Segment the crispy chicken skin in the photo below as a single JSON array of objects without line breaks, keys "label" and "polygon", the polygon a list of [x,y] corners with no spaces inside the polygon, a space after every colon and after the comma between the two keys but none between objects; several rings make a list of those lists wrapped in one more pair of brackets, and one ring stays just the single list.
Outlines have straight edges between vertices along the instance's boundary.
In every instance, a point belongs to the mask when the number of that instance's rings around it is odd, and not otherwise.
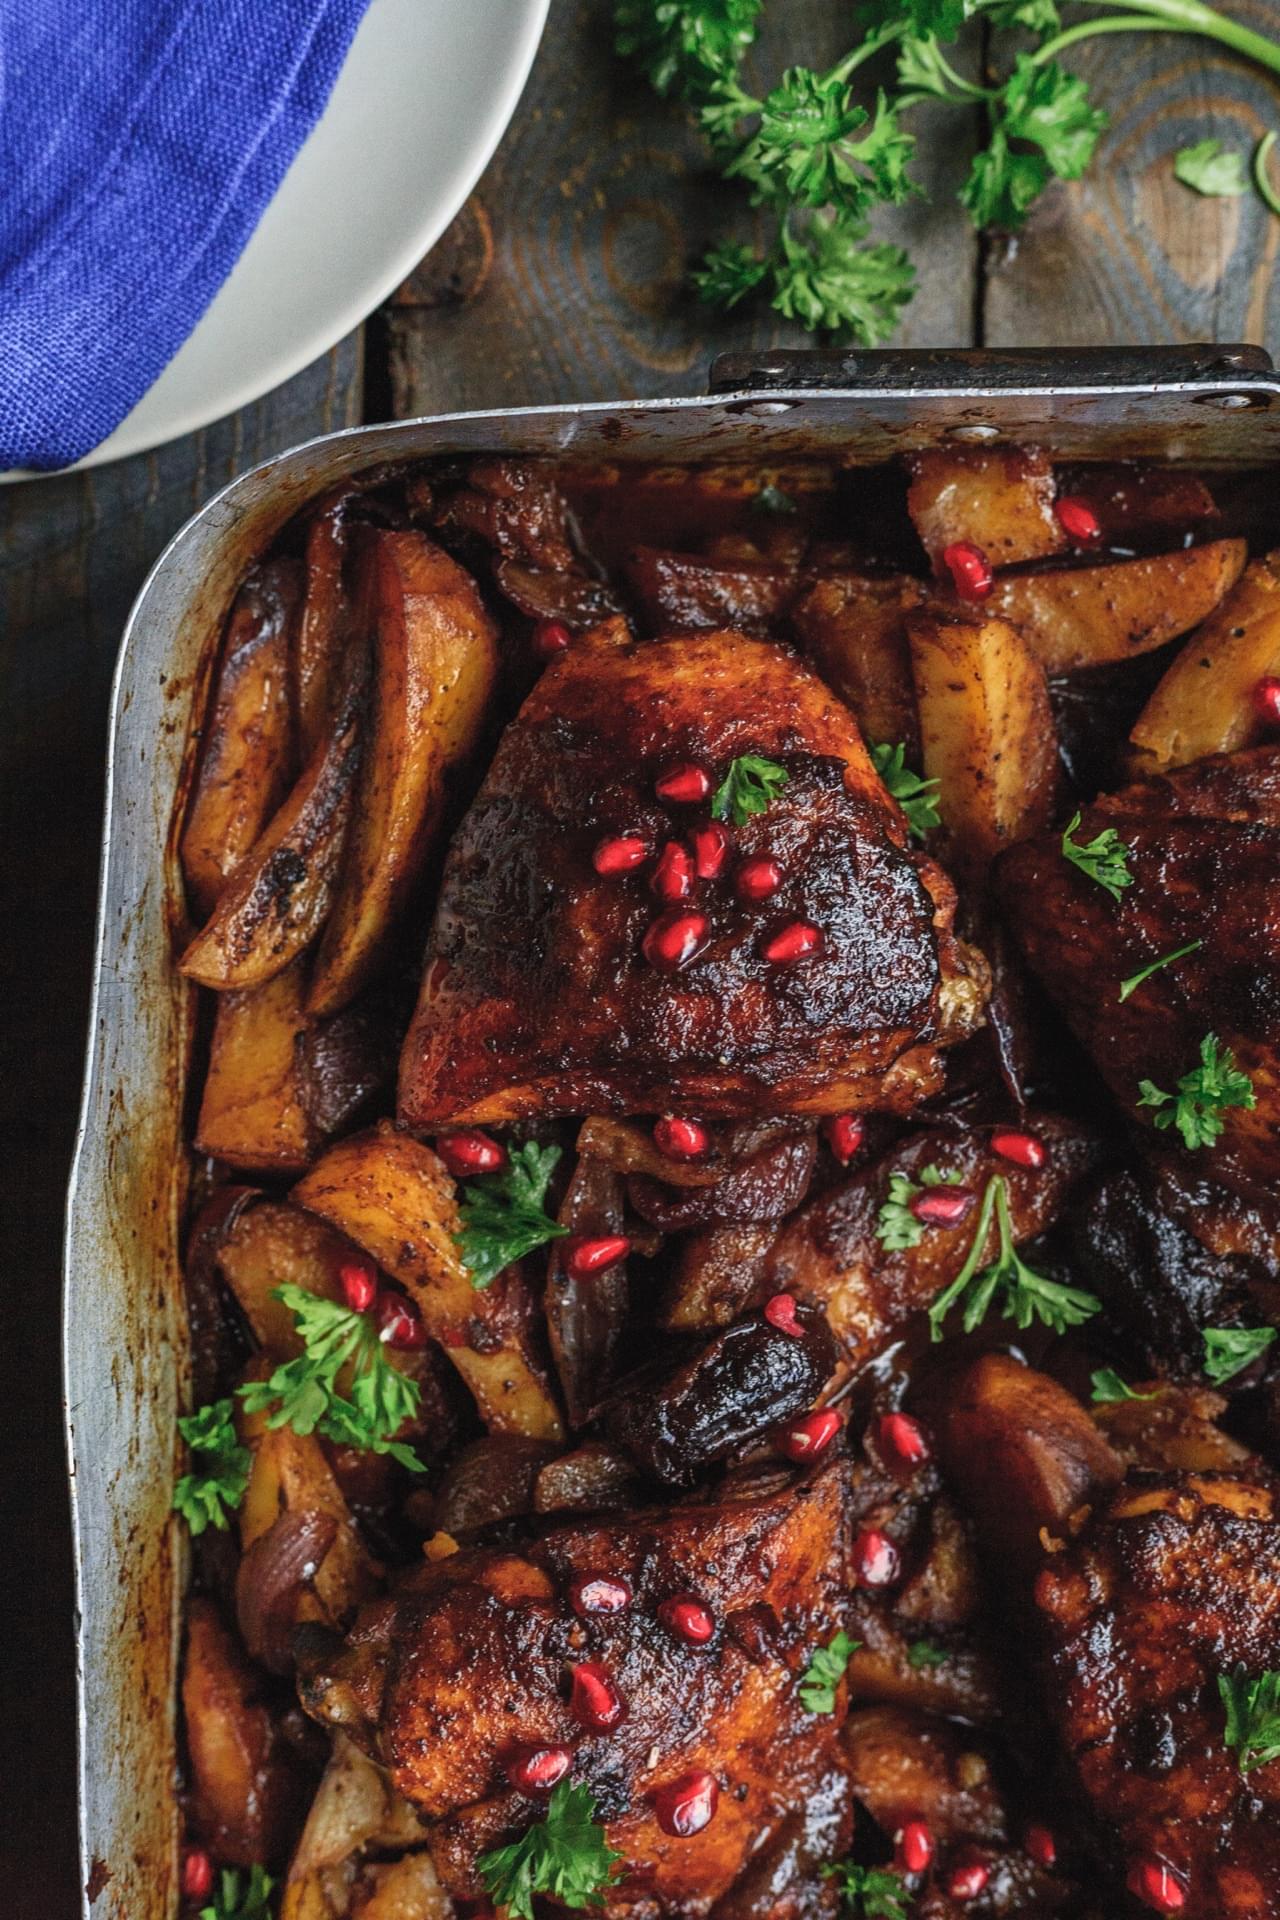
[{"label": "crispy chicken skin", "polygon": [[[615,630],[578,644],[546,671],[502,742],[485,783],[453,842],[428,943],[419,1005],[401,1057],[400,1119],[412,1129],[505,1121],[532,1114],[662,1112],[675,1086],[691,1109],[710,1117],[874,1107],[905,1111],[940,1085],[939,1049],[974,1028],[986,997],[986,965],[951,936],[955,890],[937,867],[910,848],[904,822],[873,770],[852,716],[788,649],[727,631],[620,645]],[[624,833],[643,836],[654,850],[709,820],[709,807],[663,802],[653,784],[673,763],[698,762],[718,787],[735,755],[760,754],[784,766],[789,784],[764,812],[731,829],[732,853],[718,879],[699,883],[692,905],[709,917],[709,944],[679,972],[660,971],[644,959],[640,943],[659,912],[645,866],[627,875],[597,876],[591,861],[597,841]],[[768,966],[760,944],[797,918],[821,929],[823,950],[798,965]],[[762,905],[739,902],[731,881],[738,860],[768,853],[783,867],[782,886]]]},{"label": "crispy chicken skin", "polygon": [[1183,1920],[1273,1920],[1280,1912],[1280,1760],[1240,1775],[1236,1754],[1224,1744],[1225,1717],[1216,1679],[1241,1664],[1249,1677],[1280,1666],[1280,1527],[1271,1488],[1242,1476],[1180,1474],[1135,1479],[1112,1495],[1064,1552],[1054,1556],[1037,1579],[1036,1596],[1048,1649],[1047,1703],[1100,1830],[1110,1838],[1126,1871],[1136,1862],[1159,1861],[1174,1871],[1184,1891]]},{"label": "crispy chicken skin", "polygon": [[[847,1466],[837,1462],[798,1487],[791,1476],[739,1501],[629,1514],[610,1522],[557,1528],[519,1553],[500,1549],[464,1551],[426,1566],[397,1597],[365,1612],[344,1655],[303,1665],[301,1695],[311,1713],[345,1727],[387,1767],[395,1789],[434,1822],[432,1848],[442,1879],[459,1898],[477,1896],[476,1856],[516,1836],[540,1810],[510,1787],[503,1763],[522,1742],[564,1744],[575,1750],[573,1775],[591,1788],[612,1843],[626,1859],[608,1914],[704,1916],[771,1847],[770,1899],[753,1898],[743,1910],[780,1917],[797,1911],[777,1872],[778,1849],[797,1852],[794,1811],[813,1797],[828,1803],[821,1844],[839,1849],[847,1833],[835,1748],[843,1712],[813,1715],[800,1702],[797,1683],[815,1646],[828,1643],[842,1623],[848,1504]],[[672,1838],[658,1826],[654,1792],[699,1768],[712,1771],[721,1786],[717,1817],[694,1841]],[[570,1669],[585,1660],[603,1661],[627,1704],[626,1718],[611,1733],[593,1735],[577,1726],[566,1704]],[[660,1624],[655,1611],[664,1598],[696,1593],[716,1615],[717,1631],[709,1645],[691,1648]],[[625,1612],[578,1618],[567,1597],[574,1578],[604,1572],[628,1580],[634,1597]]]},{"label": "crispy chicken skin", "polygon": [[[1129,846],[1132,881],[1118,902],[1063,856],[1058,829],[1013,848],[999,861],[998,884],[1011,923],[1030,963],[1085,1044],[1124,1112],[1145,1122],[1152,1114],[1136,1106],[1144,1078],[1166,1092],[1199,1063],[1200,1042],[1212,1031],[1253,1081],[1256,1109],[1230,1109],[1212,1157],[1212,1178],[1250,1200],[1274,1195],[1280,1118],[1280,897],[1273,881],[1280,864],[1280,749],[1270,747],[1201,762],[1129,787],[1086,808],[1074,842],[1083,845],[1108,826]],[[1119,983],[1151,962],[1197,940],[1199,949],[1160,971],[1120,1003]],[[1154,1136],[1166,1155],[1186,1157],[1176,1132]]]}]

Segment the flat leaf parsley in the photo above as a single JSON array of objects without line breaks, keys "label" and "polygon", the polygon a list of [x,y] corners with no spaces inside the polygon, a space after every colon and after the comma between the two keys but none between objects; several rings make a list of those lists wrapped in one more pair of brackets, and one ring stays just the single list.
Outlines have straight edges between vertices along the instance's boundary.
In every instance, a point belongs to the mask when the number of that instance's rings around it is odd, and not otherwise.
[{"label": "flat leaf parsley", "polygon": [[256,1863],[249,1871],[247,1881],[236,1869],[223,1869],[212,1903],[200,1910],[200,1920],[271,1920],[270,1898],[276,1882]]},{"label": "flat leaf parsley", "polygon": [[230,1513],[239,1507],[248,1483],[251,1460],[250,1450],[240,1443],[233,1423],[233,1400],[229,1397],[206,1405],[190,1416],[178,1418],[178,1430],[193,1453],[192,1471],[178,1479],[172,1505],[182,1516],[193,1535],[200,1535],[210,1524],[217,1530],[227,1529]]},{"label": "flat leaf parsley", "polygon": [[601,1906],[616,1864],[623,1856],[607,1845],[603,1827],[596,1822],[594,1798],[586,1785],[560,1781],[551,1796],[545,1819],[529,1827],[516,1842],[481,1855],[476,1869],[487,1894],[500,1909],[517,1920],[533,1920],[533,1898],[542,1893],[564,1906],[576,1909]]},{"label": "flat leaf parsley", "polygon": [[1280,1757],[1280,1672],[1268,1669],[1255,1679],[1249,1679],[1241,1667],[1232,1674],[1218,1676],[1217,1685],[1226,1715],[1225,1744],[1236,1752],[1239,1772],[1243,1775]]},{"label": "flat leaf parsley", "polygon": [[887,1252],[909,1249],[919,1244],[925,1232],[925,1226],[911,1211],[910,1202],[924,1189],[946,1184],[962,1184],[962,1175],[956,1170],[941,1170],[933,1163],[921,1170],[918,1184],[901,1171],[891,1174],[887,1199],[880,1208],[877,1216],[876,1237]]},{"label": "flat leaf parsley", "polygon": [[1125,1383],[1114,1369],[1097,1370],[1091,1374],[1091,1400],[1093,1404],[1117,1404],[1128,1401],[1148,1401],[1158,1397],[1153,1393],[1145,1393],[1134,1390]]},{"label": "flat leaf parsley", "polygon": [[474,1289],[483,1290],[508,1266],[540,1246],[569,1232],[545,1210],[546,1193],[561,1155],[561,1148],[529,1142],[512,1150],[505,1170],[467,1182],[460,1190],[461,1231],[454,1237]]},{"label": "flat leaf parsley", "polygon": [[814,1650],[799,1683],[799,1697],[807,1711],[814,1714],[827,1714],[835,1711],[836,1692],[845,1674],[849,1660],[859,1645],[842,1630],[836,1633],[827,1645]]},{"label": "flat leaf parsley", "polygon": [[1237,152],[1227,149],[1215,137],[1181,148],[1175,157],[1174,172],[1178,181],[1203,195],[1213,197],[1234,197],[1246,193],[1249,183],[1243,159]]},{"label": "flat leaf parsley", "polygon": [[1223,1114],[1230,1109],[1253,1110],[1257,1105],[1250,1077],[1237,1068],[1231,1048],[1221,1048],[1214,1034],[1208,1033],[1200,1044],[1200,1064],[1178,1079],[1176,1095],[1160,1090],[1148,1079],[1140,1080],[1137,1107],[1156,1109],[1153,1124],[1159,1131],[1176,1127],[1189,1150],[1213,1145],[1224,1130]]},{"label": "flat leaf parsley", "polygon": [[1061,849],[1065,858],[1119,901],[1123,890],[1132,884],[1133,877],[1127,865],[1132,851],[1120,838],[1115,828],[1104,828],[1089,842],[1080,846],[1072,838],[1082,823],[1082,814],[1077,810],[1062,835]]},{"label": "flat leaf parsley", "polygon": [[749,818],[765,811],[789,783],[789,775],[783,767],[759,755],[749,754],[734,757],[724,779],[713,795],[711,810],[714,820],[730,820],[736,826],[743,826]]},{"label": "flat leaf parsley", "polygon": [[880,743],[871,746],[870,755],[875,769],[892,798],[896,800],[906,816],[909,829],[917,838],[923,839],[927,832],[941,824],[935,799],[941,783],[936,779],[924,780],[905,767],[905,748],[903,744]]},{"label": "flat leaf parsley", "polygon": [[1215,1385],[1222,1385],[1236,1376],[1268,1350],[1278,1336],[1276,1328],[1267,1326],[1251,1329],[1241,1328],[1205,1329],[1202,1334],[1205,1355],[1204,1370],[1207,1378]]},{"label": "flat leaf parsley", "polygon": [[827,1864],[821,1870],[822,1876],[837,1883],[843,1906],[850,1915],[861,1920],[907,1920],[906,1893],[901,1879],[885,1869],[866,1867],[849,1860]]},{"label": "flat leaf parsley", "polygon": [[[928,1311],[932,1340],[942,1340],[944,1323],[950,1308],[963,1301],[962,1329],[969,1334],[981,1323],[998,1297],[1003,1315],[1023,1330],[1038,1320],[1060,1334],[1070,1326],[1080,1324],[1099,1311],[1101,1303],[1093,1294],[1050,1280],[1030,1269],[1017,1253],[1010,1214],[1007,1181],[998,1174],[987,1182],[970,1251],[958,1275],[937,1297]],[[994,1215],[998,1226],[999,1248],[996,1260],[980,1270],[979,1263]]]}]

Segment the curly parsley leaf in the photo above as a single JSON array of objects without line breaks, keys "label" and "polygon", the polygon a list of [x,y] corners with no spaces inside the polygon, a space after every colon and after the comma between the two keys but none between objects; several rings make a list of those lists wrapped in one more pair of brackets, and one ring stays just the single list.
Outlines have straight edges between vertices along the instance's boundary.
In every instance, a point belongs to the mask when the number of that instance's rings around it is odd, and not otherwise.
[{"label": "curly parsley leaf", "polygon": [[881,743],[870,745],[870,756],[876,771],[890,795],[896,800],[906,816],[909,829],[916,837],[923,839],[927,832],[941,824],[936,804],[936,794],[940,787],[939,779],[924,780],[905,767],[905,744]]},{"label": "curly parsley leaf", "polygon": [[1204,1369],[1207,1378],[1215,1385],[1222,1385],[1237,1375],[1269,1349],[1277,1337],[1277,1329],[1269,1326],[1251,1329],[1235,1328],[1205,1329],[1202,1336],[1205,1350]]},{"label": "curly parsley leaf", "polygon": [[788,784],[790,776],[783,767],[761,756],[749,754],[734,757],[724,779],[714,794],[711,805],[712,817],[717,820],[730,819],[734,825],[743,826],[750,817],[764,812]]},{"label": "curly parsley leaf", "polygon": [[700,297],[709,304],[730,309],[754,291],[770,272],[770,262],[743,243],[729,241],[707,250],[700,267],[694,270],[692,278]]},{"label": "curly parsley leaf", "polygon": [[[393,1437],[419,1411],[421,1383],[393,1365],[372,1314],[359,1312],[290,1283],[272,1290],[272,1295],[294,1314],[296,1330],[305,1348],[301,1355],[278,1366],[267,1381],[250,1382],[238,1389],[248,1412],[266,1412],[268,1427],[288,1426],[302,1436],[317,1432],[337,1444],[389,1456],[413,1471],[425,1470],[413,1450]],[[338,1380],[348,1370],[349,1396],[340,1392]]]},{"label": "curly parsley leaf", "polygon": [[477,1861],[477,1873],[490,1899],[507,1914],[519,1920],[533,1920],[533,1898],[544,1894],[562,1905],[575,1909],[601,1907],[615,1867],[623,1856],[608,1845],[603,1826],[597,1823],[594,1798],[587,1786],[562,1780],[552,1793],[544,1820],[529,1827],[517,1842],[485,1853]]},{"label": "curly parsley leaf", "polygon": [[822,1876],[837,1882],[843,1908],[852,1916],[861,1920],[907,1920],[907,1897],[902,1881],[888,1870],[861,1866],[850,1859],[824,1865],[821,1870]]},{"label": "curly parsley leaf", "polygon": [[826,1646],[815,1648],[800,1679],[798,1690],[800,1699],[807,1711],[813,1714],[827,1714],[835,1711],[836,1693],[852,1655],[859,1645],[842,1630],[837,1632]]},{"label": "curly parsley leaf", "polygon": [[1120,838],[1115,829],[1109,827],[1102,830],[1088,843],[1077,845],[1072,838],[1082,824],[1082,814],[1077,810],[1063,833],[1061,847],[1064,857],[1088,877],[1104,888],[1116,902],[1120,900],[1123,890],[1134,883],[1128,864],[1133,852]]},{"label": "curly parsley leaf", "polygon": [[1224,1743],[1237,1754],[1238,1768],[1241,1776],[1280,1757],[1280,1671],[1267,1670],[1255,1679],[1248,1678],[1243,1667],[1238,1667],[1231,1675],[1218,1675],[1217,1684],[1226,1715]]},{"label": "curly parsley leaf", "polygon": [[[1009,1206],[1007,1180],[997,1174],[988,1181],[968,1255],[958,1275],[937,1297],[928,1312],[932,1340],[941,1341],[946,1317],[953,1306],[963,1301],[962,1327],[971,1334],[984,1319],[993,1302],[999,1299],[1002,1315],[1024,1330],[1038,1320],[1060,1335],[1069,1326],[1081,1324],[1100,1310],[1101,1302],[1090,1293],[1049,1280],[1026,1265],[1016,1250]],[[996,1260],[984,1268],[978,1267],[994,1214],[998,1226],[999,1246]]]},{"label": "curly parsley leaf", "polygon": [[569,1230],[552,1219],[545,1209],[546,1194],[561,1153],[561,1148],[529,1142],[511,1151],[507,1166],[502,1172],[477,1178],[460,1188],[461,1232],[454,1237],[474,1289],[484,1289],[508,1266],[550,1240],[564,1236]]},{"label": "curly parsley leaf", "polygon": [[903,249],[885,244],[866,244],[866,223],[853,217],[822,215],[812,220],[800,235],[785,227],[781,236],[781,256],[773,261],[773,307],[810,330],[850,336],[871,347],[888,339],[896,327],[899,311],[914,294],[915,270]]},{"label": "curly parsley leaf", "polygon": [[888,1195],[877,1214],[876,1237],[886,1251],[899,1251],[912,1248],[919,1244],[926,1229],[911,1210],[911,1203],[922,1190],[945,1184],[956,1185],[961,1183],[963,1176],[956,1170],[941,1170],[933,1163],[921,1170],[918,1183],[899,1170],[891,1174]]},{"label": "curly parsley leaf", "polygon": [[620,55],[637,60],[657,93],[695,99],[714,81],[734,71],[755,37],[763,0],[614,0],[615,44]]},{"label": "curly parsley leaf", "polygon": [[1120,1003],[1124,1003],[1144,981],[1171,964],[1199,950],[1204,944],[1203,939],[1198,939],[1160,957],[1124,980],[1120,986],[1118,997]]},{"label": "curly parsley leaf", "polygon": [[200,1910],[200,1920],[271,1920],[270,1897],[276,1884],[259,1864],[250,1869],[246,1880],[236,1869],[223,1869],[212,1903]]},{"label": "curly parsley leaf", "polygon": [[248,1483],[251,1461],[250,1450],[239,1441],[234,1424],[232,1399],[228,1397],[207,1405],[191,1415],[177,1419],[178,1430],[193,1454],[192,1471],[178,1479],[173,1496],[173,1508],[182,1515],[193,1535],[198,1536],[211,1524],[216,1530],[227,1530],[230,1514],[239,1507]]},{"label": "curly parsley leaf", "polygon": [[912,1669],[918,1671],[939,1667],[947,1662],[949,1655],[945,1649],[928,1640],[923,1639],[912,1642],[908,1649],[908,1663]]},{"label": "curly parsley leaf", "polygon": [[1149,1079],[1140,1080],[1137,1107],[1155,1109],[1153,1124],[1161,1132],[1175,1126],[1189,1150],[1213,1145],[1225,1129],[1223,1114],[1230,1109],[1253,1110],[1257,1104],[1250,1077],[1236,1067],[1233,1050],[1220,1047],[1215,1034],[1207,1033],[1200,1045],[1200,1064],[1179,1078],[1175,1095],[1158,1089]]},{"label": "curly parsley leaf", "polygon": [[1155,1393],[1145,1393],[1134,1390],[1123,1381],[1115,1370],[1107,1368],[1095,1371],[1091,1374],[1092,1393],[1091,1400],[1093,1404],[1114,1404],[1130,1401],[1149,1401],[1157,1397]]},{"label": "curly parsley leaf", "polygon": [[1224,148],[1221,142],[1214,138],[1207,138],[1197,143],[1180,149],[1175,157],[1174,168],[1175,177],[1183,184],[1208,197],[1236,197],[1246,192],[1249,184],[1244,161],[1239,153]]}]

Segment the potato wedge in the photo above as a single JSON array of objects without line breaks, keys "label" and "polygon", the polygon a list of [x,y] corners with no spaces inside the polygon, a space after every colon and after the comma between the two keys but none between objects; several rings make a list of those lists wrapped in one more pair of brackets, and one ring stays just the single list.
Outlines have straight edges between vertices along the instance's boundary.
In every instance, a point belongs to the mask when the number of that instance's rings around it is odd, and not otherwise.
[{"label": "potato wedge", "polygon": [[969,877],[980,876],[999,851],[1045,826],[1052,814],[1057,772],[1056,741],[1044,670],[1018,633],[1003,620],[955,621],[917,612],[907,620],[912,667],[919,704],[924,778],[940,780],[936,804],[955,864]]},{"label": "potato wedge", "polygon": [[1050,556],[1066,549],[1067,539],[1053,511],[1055,488],[1053,468],[1039,450],[1007,446],[986,447],[941,447],[920,452],[910,459],[911,482],[907,502],[909,514],[934,568],[941,571],[943,549],[959,541],[975,543],[996,567]]},{"label": "potato wedge", "polygon": [[[231,1219],[216,1251],[217,1271],[231,1289],[256,1341],[273,1362],[292,1359],[302,1351],[290,1309],[271,1297],[275,1288],[293,1284],[334,1302],[342,1298],[339,1270],[346,1261],[366,1259],[362,1252],[324,1222],[285,1201],[263,1199],[237,1212]],[[403,1356],[388,1348],[389,1357],[396,1360]]]},{"label": "potato wedge", "polygon": [[364,1875],[352,1908],[352,1920],[452,1920],[455,1906],[440,1882],[428,1852],[422,1850],[401,1856],[398,1860],[373,1865]]},{"label": "potato wedge", "polygon": [[1244,540],[1228,539],[1155,556],[1086,567],[1032,572],[998,579],[983,611],[1005,618],[1018,628],[1047,672],[1054,674],[1129,658],[1167,643],[1207,618],[1240,577],[1248,553]]},{"label": "potato wedge", "polygon": [[406,1287],[418,1304],[426,1326],[466,1382],[489,1429],[557,1440],[563,1437],[563,1423],[530,1338],[532,1297],[518,1269],[509,1269],[483,1291],[473,1289],[453,1239],[459,1220],[452,1181],[431,1149],[384,1123],[379,1129],[335,1144],[293,1190],[294,1201],[344,1233]]},{"label": "potato wedge", "polygon": [[238,1516],[241,1547],[244,1554],[285,1515],[322,1514],[334,1522],[334,1535],[309,1585],[298,1594],[295,1623],[312,1620],[340,1627],[376,1588],[376,1568],[364,1546],[347,1503],[329,1465],[320,1441],[313,1435],[302,1436],[288,1426],[269,1428],[266,1413],[241,1414],[242,1431],[253,1455],[250,1477]]},{"label": "potato wedge", "polygon": [[255,570],[241,587],[228,619],[215,692],[207,722],[198,772],[181,839],[180,858],[192,908],[201,921],[211,913],[231,871],[252,846],[287,791],[293,768],[294,730],[288,671],[289,638],[296,621],[301,585],[295,565],[280,559]]},{"label": "potato wedge", "polygon": [[196,1149],[240,1169],[264,1172],[300,1172],[308,1165],[319,1147],[319,1135],[307,1112],[298,1042],[306,1027],[304,961],[299,958],[263,985],[219,996],[195,1139]]},{"label": "potato wedge", "polygon": [[319,505],[306,536],[306,592],[295,628],[291,660],[294,698],[302,760],[309,761],[325,736],[332,709],[334,691],[352,615],[343,580],[347,544],[346,511],[351,495],[344,489]]},{"label": "potato wedge", "polygon": [[368,530],[362,545],[361,619],[368,613],[374,636],[376,682],[369,735],[339,883],[317,959],[307,1006],[314,1015],[332,1014],[347,1004],[376,967],[397,915],[418,876],[440,818],[446,774],[475,747],[498,670],[497,631],[470,576],[426,536],[414,531]]},{"label": "potato wedge", "polygon": [[841,570],[819,577],[791,610],[790,623],[813,666],[854,713],[865,739],[872,744],[904,744],[908,763],[917,764],[919,751],[919,723],[906,634],[906,617],[924,598],[923,584],[904,575],[878,577]]},{"label": "potato wedge", "polygon": [[1129,735],[1134,749],[1130,764],[1136,777],[1163,772],[1215,753],[1230,753],[1259,743],[1267,730],[1252,695],[1260,678],[1280,673],[1280,554],[1279,550],[1250,564],[1225,599],[1188,640],[1151,695]]},{"label": "potato wedge", "polygon": [[345,695],[329,732],[267,828],[235,868],[207,925],[196,935],[179,962],[181,972],[201,984],[222,991],[258,986],[283,970],[309,944],[325,921],[334,895],[361,759],[364,665],[362,648],[352,659]]}]

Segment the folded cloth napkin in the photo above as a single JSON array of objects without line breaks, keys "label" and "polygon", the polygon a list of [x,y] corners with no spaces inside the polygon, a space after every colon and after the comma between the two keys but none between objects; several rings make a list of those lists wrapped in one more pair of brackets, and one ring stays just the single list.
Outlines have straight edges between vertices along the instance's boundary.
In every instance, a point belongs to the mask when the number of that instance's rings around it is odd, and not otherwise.
[{"label": "folded cloth napkin", "polygon": [[195,325],[230,270],[324,106],[369,0],[0,0],[0,459],[0,466],[57,467],[81,457],[110,433],[151,385]]}]

